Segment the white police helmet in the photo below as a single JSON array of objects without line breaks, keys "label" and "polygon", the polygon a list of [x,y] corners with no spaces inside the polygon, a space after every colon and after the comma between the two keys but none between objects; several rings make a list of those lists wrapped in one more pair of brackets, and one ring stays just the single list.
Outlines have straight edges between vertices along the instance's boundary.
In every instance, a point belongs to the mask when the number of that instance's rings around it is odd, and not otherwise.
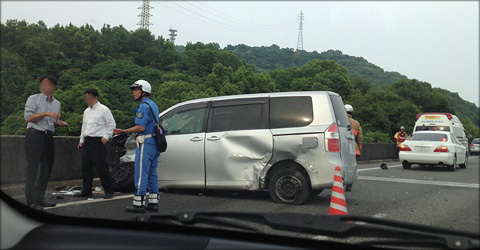
[{"label": "white police helmet", "polygon": [[149,82],[144,80],[137,80],[134,84],[130,86],[130,89],[141,88],[141,89],[143,92],[151,94],[151,86]]}]

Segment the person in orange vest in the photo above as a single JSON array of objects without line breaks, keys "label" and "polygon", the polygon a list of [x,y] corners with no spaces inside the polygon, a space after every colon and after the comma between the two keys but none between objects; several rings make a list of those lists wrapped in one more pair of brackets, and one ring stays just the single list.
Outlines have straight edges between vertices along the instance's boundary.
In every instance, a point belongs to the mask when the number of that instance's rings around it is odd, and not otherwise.
[{"label": "person in orange vest", "polygon": [[395,140],[396,138],[397,147],[400,147],[400,144],[404,142],[406,139],[408,135],[405,131],[405,127],[403,126],[401,126],[399,131],[394,135]]},{"label": "person in orange vest", "polygon": [[358,159],[361,155],[361,154],[363,135],[362,129],[360,123],[352,117],[353,112],[353,108],[351,105],[347,104],[348,105],[345,105],[346,112],[347,112],[352,129],[353,133],[355,137],[356,158]]}]

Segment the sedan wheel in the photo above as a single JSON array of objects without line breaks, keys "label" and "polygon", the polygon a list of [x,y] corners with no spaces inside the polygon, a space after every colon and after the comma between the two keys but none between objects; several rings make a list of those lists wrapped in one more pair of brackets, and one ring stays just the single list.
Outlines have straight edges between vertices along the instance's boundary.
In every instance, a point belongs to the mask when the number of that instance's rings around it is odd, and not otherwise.
[{"label": "sedan wheel", "polygon": [[410,169],[411,168],[411,164],[405,161],[401,163],[403,164],[402,165],[404,169]]},{"label": "sedan wheel", "polygon": [[455,171],[455,170],[457,159],[456,155],[453,160],[453,164],[452,165],[448,165],[447,168],[449,171]]},{"label": "sedan wheel", "polygon": [[468,154],[465,155],[465,159],[464,163],[459,165],[460,168],[466,168],[467,167],[468,159]]}]

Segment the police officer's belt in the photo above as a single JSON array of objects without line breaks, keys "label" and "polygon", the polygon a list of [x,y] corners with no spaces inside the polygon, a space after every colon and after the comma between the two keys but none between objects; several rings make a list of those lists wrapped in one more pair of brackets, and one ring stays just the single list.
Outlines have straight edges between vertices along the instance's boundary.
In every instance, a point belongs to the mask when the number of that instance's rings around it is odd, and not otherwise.
[{"label": "police officer's belt", "polygon": [[135,139],[136,139],[137,148],[138,147],[140,147],[140,144],[143,144],[145,140],[145,139],[150,138],[156,135],[154,134],[148,134],[146,135],[137,135]]}]

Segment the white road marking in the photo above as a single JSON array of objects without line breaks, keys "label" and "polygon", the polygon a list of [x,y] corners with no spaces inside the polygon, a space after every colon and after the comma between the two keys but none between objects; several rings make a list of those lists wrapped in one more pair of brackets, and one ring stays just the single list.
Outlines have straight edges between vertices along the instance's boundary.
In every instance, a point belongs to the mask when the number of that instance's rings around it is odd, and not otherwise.
[{"label": "white road marking", "polygon": [[382,218],[386,217],[386,214],[382,213],[379,213],[374,215],[371,217],[378,218]]},{"label": "white road marking", "polygon": [[43,209],[47,210],[52,209],[69,206],[76,205],[88,204],[92,203],[103,202],[107,202],[107,201],[123,199],[129,198],[133,198],[133,194],[127,194],[129,195],[115,196],[115,197],[111,199],[107,199],[99,198],[92,200],[82,200],[70,202],[63,203],[59,203],[54,207],[46,207]]},{"label": "white road marking", "polygon": [[384,177],[362,176],[358,176],[358,179],[362,180],[383,181],[392,182],[405,183],[422,184],[431,185],[448,186],[455,187],[476,188],[480,188],[480,184],[476,183],[467,183],[449,182],[439,181],[417,180],[412,179],[392,178]]},{"label": "white road marking", "polygon": [[[369,168],[361,169],[357,169],[357,172],[365,171],[374,170],[384,170],[380,168],[380,166],[377,167]],[[402,165],[395,165],[391,166],[388,166],[388,168],[391,168],[402,167]]]}]

